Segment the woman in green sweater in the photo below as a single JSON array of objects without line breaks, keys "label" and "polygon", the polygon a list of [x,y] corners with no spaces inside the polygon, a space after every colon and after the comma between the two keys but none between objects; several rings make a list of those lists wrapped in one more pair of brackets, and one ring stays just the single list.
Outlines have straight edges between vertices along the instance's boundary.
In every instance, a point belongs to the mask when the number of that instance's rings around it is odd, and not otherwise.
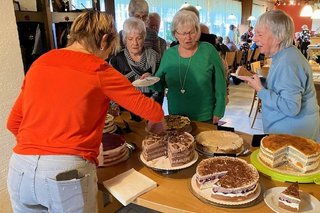
[{"label": "woman in green sweater", "polygon": [[171,29],[172,35],[179,41],[179,45],[174,46],[168,49],[164,54],[161,60],[160,66],[156,74],[161,80],[153,88],[160,92],[168,88],[167,98],[169,114],[176,114],[188,116],[191,120],[216,123],[224,116],[226,101],[226,80],[223,65],[218,53],[212,45],[206,42],[199,42],[200,29],[199,21],[196,15],[189,11],[183,10],[176,13],[173,19]]}]

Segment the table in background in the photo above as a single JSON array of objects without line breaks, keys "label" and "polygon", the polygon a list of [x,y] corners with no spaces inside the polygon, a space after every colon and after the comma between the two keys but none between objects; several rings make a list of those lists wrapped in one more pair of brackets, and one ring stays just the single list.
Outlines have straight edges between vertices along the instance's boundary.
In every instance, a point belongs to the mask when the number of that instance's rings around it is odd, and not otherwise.
[{"label": "table in background", "polygon": [[[98,176],[98,185],[100,190],[106,191],[103,185],[103,181],[111,178],[132,168],[154,180],[158,183],[158,187],[140,196],[136,199],[135,203],[142,206],[162,212],[182,213],[193,212],[253,212],[266,213],[272,212],[270,208],[262,201],[256,205],[246,208],[237,209],[235,208],[224,208],[215,206],[201,201],[192,194],[190,190],[190,182],[192,177],[195,173],[197,164],[204,158],[200,155],[197,163],[190,167],[182,170],[170,175],[163,175],[143,165],[139,158],[141,150],[141,142],[147,133],[144,131],[145,125],[143,121],[138,123],[130,120],[126,117],[125,119],[127,120],[133,132],[125,134],[126,141],[136,143],[138,147],[138,150],[134,151],[131,156],[127,161],[114,166],[103,168],[98,168],[97,172]],[[280,186],[287,186],[291,183],[284,183],[272,180],[268,177],[260,174],[260,181],[263,191],[262,193],[268,189]],[[314,196],[318,199],[320,199],[320,186],[313,184],[299,184],[301,190]],[[193,129],[191,133],[195,135],[202,131],[216,129],[214,125],[198,122],[192,122]],[[244,133],[236,132],[242,137],[246,143],[251,143],[252,139],[252,136]],[[250,156],[240,157],[250,163]],[[119,119],[118,125],[124,126]],[[106,212],[110,212],[110,208]],[[115,199],[113,202],[117,202]]]}]

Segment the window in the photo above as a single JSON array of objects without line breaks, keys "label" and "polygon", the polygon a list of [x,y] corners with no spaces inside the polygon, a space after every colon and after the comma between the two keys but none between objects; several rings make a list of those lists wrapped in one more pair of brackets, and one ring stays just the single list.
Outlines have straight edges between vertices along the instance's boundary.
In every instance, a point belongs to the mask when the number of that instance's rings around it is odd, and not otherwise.
[{"label": "window", "polygon": [[[172,36],[170,31],[170,27],[172,19],[175,14],[185,2],[194,6],[200,6],[201,8],[199,12],[200,14],[200,22],[206,24],[209,28],[211,33],[223,36],[227,34],[230,24],[238,25],[241,20],[241,2],[237,0],[223,0],[225,1],[217,0],[180,0],[176,1],[170,0],[147,0],[149,7],[149,12],[157,12],[162,18],[160,27],[159,36],[170,42],[174,40]],[[115,17],[117,29],[120,31],[123,27],[123,23],[128,17],[128,5],[130,0],[115,0],[115,11],[116,17]],[[236,18],[234,19],[228,19],[228,15],[234,14]]]}]

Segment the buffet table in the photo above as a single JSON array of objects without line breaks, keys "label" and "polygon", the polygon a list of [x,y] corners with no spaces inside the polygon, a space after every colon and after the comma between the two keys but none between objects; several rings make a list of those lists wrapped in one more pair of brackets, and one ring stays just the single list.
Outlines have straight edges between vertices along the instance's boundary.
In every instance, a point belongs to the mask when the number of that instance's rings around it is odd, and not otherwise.
[{"label": "buffet table", "polygon": [[[123,116],[130,126],[133,132],[125,134],[126,141],[135,143],[139,148],[133,152],[130,158],[126,161],[114,166],[103,168],[98,168],[97,172],[98,176],[98,182],[99,190],[106,192],[106,190],[103,185],[103,181],[107,180],[132,168],[157,182],[158,187],[138,197],[135,202],[138,205],[142,206],[162,212],[186,213],[189,212],[257,212],[261,213],[268,212],[272,212],[263,200],[263,192],[273,187],[284,186],[290,185],[290,183],[285,183],[271,180],[269,177],[260,174],[260,182],[262,189],[262,194],[258,199],[262,202],[257,202],[255,205],[244,208],[229,208],[218,206],[204,202],[193,195],[190,189],[190,183],[191,177],[195,174],[195,170],[198,162],[206,156],[200,155],[197,163],[190,167],[176,172],[172,174],[165,175],[146,167],[139,159],[141,148],[141,142],[147,133],[144,130],[145,126],[144,122],[137,123],[130,120],[125,116]],[[320,186],[315,184],[299,184],[300,190],[301,190],[312,195],[318,199],[320,199]],[[214,125],[198,122],[192,122],[192,130],[191,134],[195,135],[202,131],[216,129]],[[99,207],[99,212],[114,212],[111,208],[119,208],[120,204],[114,199],[112,199],[110,204],[106,206],[103,211],[103,207]],[[251,144],[252,136],[244,133],[237,132],[244,140],[246,144]],[[241,158],[250,162],[250,155],[246,156],[241,156]],[[125,126],[120,119],[117,124],[123,128]],[[251,147],[252,152],[255,149]]]}]

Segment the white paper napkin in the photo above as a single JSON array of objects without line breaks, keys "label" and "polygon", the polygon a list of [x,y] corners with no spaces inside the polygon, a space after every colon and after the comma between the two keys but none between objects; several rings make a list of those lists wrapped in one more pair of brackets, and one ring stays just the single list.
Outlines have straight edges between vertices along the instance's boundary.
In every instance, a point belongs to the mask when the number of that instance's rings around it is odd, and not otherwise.
[{"label": "white paper napkin", "polygon": [[120,202],[125,206],[134,201],[137,197],[150,190],[157,187],[157,183],[151,179],[142,174],[138,172],[134,169],[131,169],[111,179],[104,181],[103,183],[107,190]]}]

